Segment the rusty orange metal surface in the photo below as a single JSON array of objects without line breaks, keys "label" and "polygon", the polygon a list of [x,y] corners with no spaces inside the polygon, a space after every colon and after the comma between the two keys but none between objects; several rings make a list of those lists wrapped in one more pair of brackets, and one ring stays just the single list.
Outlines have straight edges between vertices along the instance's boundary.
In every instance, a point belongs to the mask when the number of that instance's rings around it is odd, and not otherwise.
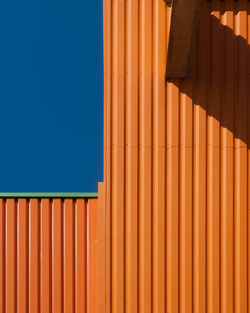
[{"label": "rusty orange metal surface", "polygon": [[193,57],[192,79],[165,81],[166,61],[171,10],[162,0],[104,0],[104,94],[105,144],[104,167],[105,201],[105,261],[102,265],[105,269],[105,307],[102,312],[123,313],[145,312],[244,313],[250,312],[250,201],[250,153],[249,149],[250,131],[250,48],[250,2],[243,0],[236,1],[202,0],[202,5],[197,44]]},{"label": "rusty orange metal surface", "polygon": [[93,301],[98,285],[98,218],[97,214],[98,204],[98,199],[11,199],[0,199],[0,313],[48,312],[91,313],[97,312],[98,298]]}]

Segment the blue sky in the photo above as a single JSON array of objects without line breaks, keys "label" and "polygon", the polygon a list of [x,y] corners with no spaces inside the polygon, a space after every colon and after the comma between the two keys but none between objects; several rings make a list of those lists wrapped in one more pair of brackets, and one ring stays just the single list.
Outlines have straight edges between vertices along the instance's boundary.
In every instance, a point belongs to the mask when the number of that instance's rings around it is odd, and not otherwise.
[{"label": "blue sky", "polygon": [[97,181],[102,181],[103,163],[103,95],[102,6],[102,0],[89,1],[75,0],[3,0],[0,4],[0,44],[0,141],[1,145],[0,162],[0,192],[97,192]]}]

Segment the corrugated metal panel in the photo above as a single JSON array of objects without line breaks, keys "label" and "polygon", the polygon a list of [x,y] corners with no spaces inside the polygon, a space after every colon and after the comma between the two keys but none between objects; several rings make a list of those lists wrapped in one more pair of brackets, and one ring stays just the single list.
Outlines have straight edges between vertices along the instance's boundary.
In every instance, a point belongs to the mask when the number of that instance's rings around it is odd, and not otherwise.
[{"label": "corrugated metal panel", "polygon": [[250,3],[246,0],[202,1],[198,40],[194,58],[192,79],[186,80],[175,80],[165,83],[166,60],[171,9],[161,0],[104,0],[104,57],[105,83],[104,87],[105,111],[105,197],[106,219],[106,312],[148,312],[243,313],[250,312],[250,263],[250,224],[249,205],[250,153],[249,149],[250,129],[249,91],[250,57]]},{"label": "corrugated metal panel", "polygon": [[102,181],[102,183],[99,183],[98,188],[99,199],[98,200],[98,226],[97,224],[98,230],[98,258],[96,259],[97,263],[98,273],[97,285],[98,289],[97,291],[98,295],[96,300],[94,301],[98,301],[98,313],[106,312],[105,311],[105,301],[106,301],[105,297],[106,283],[105,285],[106,277],[106,264],[105,260],[106,256],[106,217],[105,212],[106,214],[105,205],[105,185]]},{"label": "corrugated metal panel", "polygon": [[98,256],[97,199],[18,199],[10,198],[6,199],[0,198],[0,312],[12,313],[37,312],[70,312],[86,312],[92,313],[98,311],[92,300],[92,296],[97,288],[98,270],[97,262]]}]

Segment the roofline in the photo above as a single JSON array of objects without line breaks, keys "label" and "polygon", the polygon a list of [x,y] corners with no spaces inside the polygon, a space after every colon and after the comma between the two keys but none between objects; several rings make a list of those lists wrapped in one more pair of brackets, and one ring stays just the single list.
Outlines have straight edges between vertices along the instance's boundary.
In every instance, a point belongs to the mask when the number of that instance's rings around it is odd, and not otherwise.
[{"label": "roofline", "polygon": [[8,192],[4,193],[0,193],[0,198],[98,198],[98,193],[79,193],[75,192],[71,193],[35,193],[37,192],[31,193],[17,193]]}]

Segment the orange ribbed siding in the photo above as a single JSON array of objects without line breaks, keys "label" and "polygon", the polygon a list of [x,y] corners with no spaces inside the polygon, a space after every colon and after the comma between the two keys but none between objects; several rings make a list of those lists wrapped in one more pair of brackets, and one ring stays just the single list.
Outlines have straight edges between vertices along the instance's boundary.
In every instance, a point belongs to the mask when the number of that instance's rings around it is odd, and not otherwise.
[{"label": "orange ribbed siding", "polygon": [[249,53],[250,35],[250,2],[246,0],[202,1],[201,16],[197,44],[194,53],[192,79],[165,81],[166,61],[171,12],[163,0],[104,0],[104,111],[105,127],[104,131],[105,237],[106,248],[105,265],[105,281],[106,313],[163,312],[250,313],[250,219],[249,215],[250,157],[249,147],[250,135],[250,57]]},{"label": "orange ribbed siding", "polygon": [[93,313],[97,312],[98,301],[97,297],[98,279],[98,218],[97,213],[98,199],[12,199],[0,199],[0,313],[29,312],[52,312],[80,312]]}]

